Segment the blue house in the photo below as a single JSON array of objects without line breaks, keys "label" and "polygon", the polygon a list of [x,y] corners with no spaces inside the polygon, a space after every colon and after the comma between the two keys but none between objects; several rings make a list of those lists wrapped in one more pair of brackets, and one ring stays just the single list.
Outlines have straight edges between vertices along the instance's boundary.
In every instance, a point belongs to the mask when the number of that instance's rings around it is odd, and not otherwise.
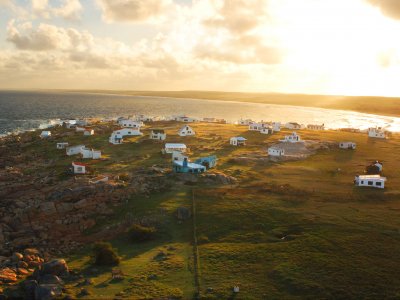
[{"label": "blue house", "polygon": [[173,164],[173,168],[174,172],[179,173],[202,173],[206,171],[206,167],[202,165],[195,163],[191,163],[187,161],[189,160],[185,157],[183,161],[174,161]]},{"label": "blue house", "polygon": [[214,155],[206,157],[204,157],[200,158],[195,161],[196,164],[202,165],[206,167],[206,169],[209,169],[215,167],[217,162],[217,157]]}]

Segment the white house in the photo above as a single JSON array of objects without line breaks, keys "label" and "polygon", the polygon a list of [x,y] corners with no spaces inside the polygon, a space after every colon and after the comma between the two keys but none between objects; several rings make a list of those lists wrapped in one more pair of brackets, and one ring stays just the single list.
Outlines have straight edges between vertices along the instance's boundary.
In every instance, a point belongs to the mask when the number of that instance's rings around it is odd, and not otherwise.
[{"label": "white house", "polygon": [[89,136],[94,135],[94,130],[89,128],[86,128],[83,133],[84,136]]},{"label": "white house", "polygon": [[178,132],[179,136],[190,136],[195,135],[195,132],[190,126],[186,125],[182,127]]},{"label": "white house", "polygon": [[121,144],[123,141],[123,137],[126,136],[136,136],[143,135],[143,133],[141,133],[139,128],[123,128],[113,131],[109,139],[109,142],[113,144]]},{"label": "white house", "polygon": [[284,149],[276,146],[273,146],[268,148],[268,155],[273,156],[284,156],[285,154],[285,153]]},{"label": "white house", "polygon": [[186,158],[188,161],[188,157],[184,155],[183,154],[182,152],[178,151],[172,151],[172,159],[173,163],[175,161],[182,161]]},{"label": "white house", "polygon": [[237,121],[237,124],[240,125],[248,126],[253,123],[257,123],[250,119],[241,119]]},{"label": "white house", "polygon": [[101,157],[101,151],[87,148],[82,148],[81,151],[82,158],[87,159],[87,158],[96,159],[100,159]]},{"label": "white house", "polygon": [[221,123],[226,124],[226,120],[225,119],[221,119],[212,117],[204,117],[203,120],[203,122],[212,123]]},{"label": "white house", "polygon": [[261,129],[260,132],[260,133],[265,134],[273,134],[274,132],[274,130],[270,127],[265,127]]},{"label": "white house", "polygon": [[156,121],[160,119],[159,117],[151,116],[147,116],[142,114],[140,115],[135,116],[135,120],[138,122],[152,122]]},{"label": "white house", "polygon": [[324,124],[320,125],[316,124],[308,124],[307,127],[307,129],[311,130],[315,130],[319,131],[321,130],[325,130]]},{"label": "white house", "polygon": [[166,134],[164,130],[160,129],[152,129],[150,135],[150,139],[157,140],[165,140],[166,138]]},{"label": "white house", "polygon": [[66,149],[64,148],[68,147],[69,143],[67,142],[59,142],[58,144],[57,142],[56,148],[59,149]]},{"label": "white house", "polygon": [[281,128],[281,123],[279,122],[272,122],[271,125],[274,132],[279,132]]},{"label": "white house", "polygon": [[231,138],[230,139],[230,144],[236,146],[241,146],[246,144],[246,141],[247,139],[243,137],[233,137]]},{"label": "white house", "polygon": [[264,128],[268,127],[269,126],[265,123],[254,123],[256,122],[249,124],[249,130],[252,131],[260,131]]},{"label": "white house", "polygon": [[82,149],[86,147],[83,145],[77,145],[75,146],[71,146],[66,148],[66,153],[68,156],[80,154]]},{"label": "white house", "polygon": [[344,141],[339,143],[339,148],[344,149],[354,149],[352,150],[356,149],[356,143],[354,142]]},{"label": "white house", "polygon": [[41,138],[46,138],[51,137],[51,131],[42,131],[40,135]]},{"label": "white house", "polygon": [[88,120],[82,119],[84,120],[76,120],[75,123],[77,126],[88,126],[89,124]]},{"label": "white house", "polygon": [[379,175],[359,175],[355,176],[354,184],[357,186],[365,186],[370,187],[379,188],[383,189],[385,185],[386,177],[382,177]]},{"label": "white house", "polygon": [[302,127],[301,125],[295,122],[289,122],[285,124],[285,127],[288,129],[294,130],[301,129]]},{"label": "white house", "polygon": [[78,162],[72,162],[73,173],[76,174],[85,174],[86,172],[86,165],[82,163]]},{"label": "white house", "polygon": [[185,144],[175,143],[166,143],[165,146],[164,151],[165,149],[165,153],[173,153],[173,151],[184,152],[186,152],[187,148]]},{"label": "white house", "polygon": [[374,138],[386,138],[386,134],[384,130],[380,127],[375,127],[377,128],[369,128],[368,131],[368,136]]},{"label": "white house", "polygon": [[301,142],[301,139],[299,135],[298,136],[296,132],[293,132],[291,135],[285,136],[283,140],[280,141],[284,142],[288,142],[293,143]]},{"label": "white house", "polygon": [[185,116],[175,116],[174,115],[173,120],[181,122],[195,122],[196,120],[197,119],[193,118],[183,115]]},{"label": "white house", "polygon": [[122,119],[118,121],[118,123],[121,127],[126,128],[139,128],[143,126],[144,125],[142,121],[136,121],[129,119]]}]

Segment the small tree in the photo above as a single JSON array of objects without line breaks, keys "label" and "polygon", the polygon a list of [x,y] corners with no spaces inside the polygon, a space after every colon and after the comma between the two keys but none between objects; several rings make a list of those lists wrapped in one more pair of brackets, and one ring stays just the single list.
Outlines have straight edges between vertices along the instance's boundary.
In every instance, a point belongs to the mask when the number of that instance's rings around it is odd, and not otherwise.
[{"label": "small tree", "polygon": [[147,241],[153,239],[156,233],[156,229],[153,227],[147,227],[136,224],[131,226],[129,230],[129,234],[131,238],[134,242],[140,242]]},{"label": "small tree", "polygon": [[93,247],[95,262],[96,265],[118,265],[120,261],[120,259],[116,251],[112,246],[110,243],[102,242],[96,242]]}]

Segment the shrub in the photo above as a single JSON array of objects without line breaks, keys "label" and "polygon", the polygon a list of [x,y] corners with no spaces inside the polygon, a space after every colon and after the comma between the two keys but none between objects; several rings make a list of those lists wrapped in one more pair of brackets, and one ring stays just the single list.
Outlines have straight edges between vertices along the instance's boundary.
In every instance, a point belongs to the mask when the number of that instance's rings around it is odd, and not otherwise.
[{"label": "shrub", "polygon": [[128,173],[122,173],[118,175],[118,179],[122,181],[126,182],[130,181],[131,177]]},{"label": "shrub", "polygon": [[97,265],[118,265],[120,261],[120,259],[116,251],[112,246],[110,243],[103,242],[99,242],[94,245],[93,249],[94,253],[95,263]]},{"label": "shrub", "polygon": [[153,227],[147,227],[136,224],[130,227],[129,231],[129,235],[134,242],[140,242],[147,241],[153,239],[156,233],[156,229]]}]

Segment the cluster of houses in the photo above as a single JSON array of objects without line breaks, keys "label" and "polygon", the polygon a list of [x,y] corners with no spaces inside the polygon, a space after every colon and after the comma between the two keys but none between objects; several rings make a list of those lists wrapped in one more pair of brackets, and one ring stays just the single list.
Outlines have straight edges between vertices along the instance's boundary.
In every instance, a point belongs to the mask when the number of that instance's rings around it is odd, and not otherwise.
[{"label": "cluster of houses", "polygon": [[[188,149],[186,145],[181,143],[165,143],[162,152],[166,154],[172,154],[172,170],[177,173],[202,173],[216,166],[217,156],[200,157],[192,162],[186,154]],[[311,130],[325,130],[325,125],[313,124],[304,125],[294,122],[289,122],[283,125],[279,122],[256,122],[250,119],[240,119],[236,124],[243,126],[248,126],[248,131],[257,131],[263,134],[271,134],[281,131],[281,127],[294,131],[290,134],[285,136],[278,142],[285,143],[304,143],[296,130],[306,129]],[[116,145],[123,143],[124,137],[129,136],[143,136],[141,130],[145,122],[152,122],[160,119],[156,117],[150,117],[143,115],[139,115],[135,117],[119,118],[116,121],[120,128],[112,132],[109,138],[110,143]],[[379,188],[384,188],[386,177],[381,177],[382,165],[377,162],[368,167],[379,169],[376,172],[363,175],[357,175],[354,180],[355,185],[360,186],[367,186]],[[77,145],[71,146],[66,142],[60,142],[55,146],[59,149],[65,149],[68,156],[76,155],[80,155],[82,159],[101,159],[101,151],[85,147],[85,145]],[[89,123],[84,120],[73,120],[63,123],[64,127],[74,129],[78,132],[83,132],[83,136],[90,136],[94,135],[94,129],[88,127]],[[168,138],[164,129],[151,129],[149,136],[150,140],[164,141]],[[285,156],[285,149],[278,144],[270,147],[267,150],[268,155],[272,157],[280,157]],[[368,137],[386,139],[386,133],[384,129],[377,127],[367,129]],[[81,162],[72,162],[72,172],[75,174],[87,174],[87,165]],[[182,137],[197,135],[192,127],[185,123],[178,131],[178,135]],[[230,137],[229,143],[233,146],[245,146],[247,139],[241,136]],[[200,120],[184,115],[182,116],[175,116],[170,119],[178,122],[187,123],[197,122]],[[352,141],[343,141],[338,144],[340,149],[356,150],[356,143]],[[226,123],[225,119],[209,118],[203,118],[202,122],[217,123]],[[45,129],[40,136],[42,138],[47,138],[51,137],[51,131]],[[91,180],[98,183],[109,179],[107,176],[100,177]]]}]

